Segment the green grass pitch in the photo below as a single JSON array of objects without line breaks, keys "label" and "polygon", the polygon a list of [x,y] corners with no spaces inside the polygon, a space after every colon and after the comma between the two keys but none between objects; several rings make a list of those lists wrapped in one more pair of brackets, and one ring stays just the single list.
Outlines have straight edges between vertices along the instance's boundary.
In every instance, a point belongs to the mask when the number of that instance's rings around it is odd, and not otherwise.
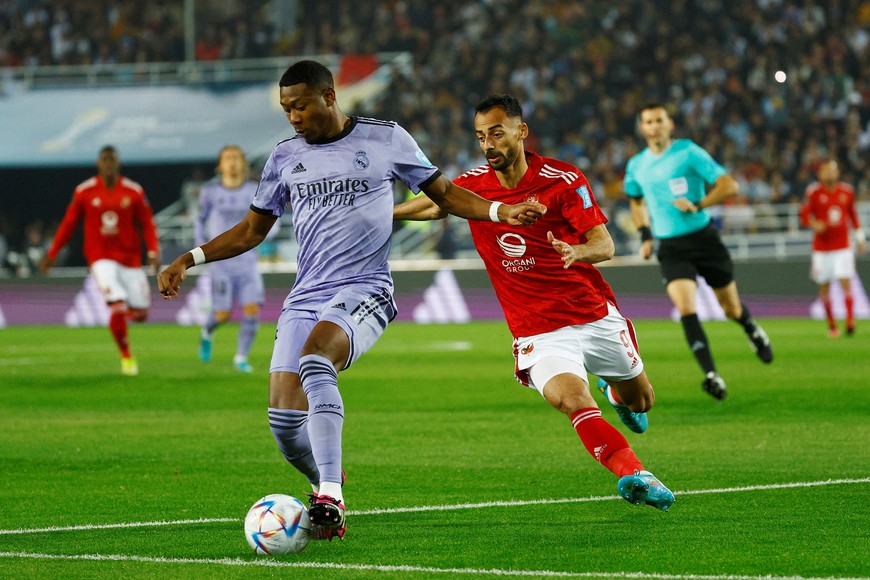
[{"label": "green grass pitch", "polygon": [[705,324],[719,368],[729,386],[730,398],[719,403],[700,391],[701,375],[675,322],[636,320],[642,354],[658,397],[647,434],[631,434],[597,393],[604,415],[624,433],[642,461],[676,493],[678,499],[668,514],[616,498],[616,478],[588,456],[566,418],[512,379],[511,339],[503,323],[433,326],[394,324],[372,351],[339,377],[347,412],[344,435],[345,494],[351,514],[345,541],[313,542],[301,555],[255,557],[243,538],[242,519],[250,504],[268,492],[303,496],[309,487],[278,453],[267,424],[267,373],[274,323],[264,322],[252,356],[255,374],[242,376],[231,368],[237,326],[218,329],[213,362],[206,365],[197,360],[198,329],[161,325],[132,326],[131,338],[141,375],[123,378],[108,330],[29,327],[0,329],[0,577],[202,578],[207,577],[401,578],[517,576],[669,578],[870,577],[870,325],[859,325],[855,338],[828,339],[822,322],[806,320],[763,320],[777,355],[770,367],[757,361],[737,324],[721,322]]}]

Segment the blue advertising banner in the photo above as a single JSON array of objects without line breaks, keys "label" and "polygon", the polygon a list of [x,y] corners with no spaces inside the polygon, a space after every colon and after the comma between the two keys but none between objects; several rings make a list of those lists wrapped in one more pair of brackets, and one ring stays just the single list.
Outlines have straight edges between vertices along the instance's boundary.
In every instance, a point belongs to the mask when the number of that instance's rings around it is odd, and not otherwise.
[{"label": "blue advertising banner", "polygon": [[237,143],[252,157],[269,153],[277,142],[294,134],[279,105],[277,81],[217,88],[205,86],[163,86],[59,89],[44,89],[3,95],[0,99],[0,167],[93,166],[96,153],[102,145],[111,144],[120,149],[125,163],[179,163],[211,161],[224,143]]}]

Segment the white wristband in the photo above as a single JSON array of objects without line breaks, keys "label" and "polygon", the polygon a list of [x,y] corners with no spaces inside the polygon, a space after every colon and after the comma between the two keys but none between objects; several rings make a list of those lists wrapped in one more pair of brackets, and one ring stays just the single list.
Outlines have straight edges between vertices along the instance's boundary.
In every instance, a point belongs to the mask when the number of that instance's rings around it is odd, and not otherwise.
[{"label": "white wristband", "polygon": [[201,247],[197,247],[188,252],[192,255],[194,262],[194,266],[202,264],[206,262],[206,259],[203,251]]},{"label": "white wristband", "polygon": [[857,228],[855,231],[855,237],[857,242],[860,243],[866,243],[866,235],[865,231],[861,228]]},{"label": "white wristband", "polygon": [[489,216],[491,221],[496,222],[500,222],[498,215],[498,207],[504,204],[501,202],[493,202],[489,208]]}]

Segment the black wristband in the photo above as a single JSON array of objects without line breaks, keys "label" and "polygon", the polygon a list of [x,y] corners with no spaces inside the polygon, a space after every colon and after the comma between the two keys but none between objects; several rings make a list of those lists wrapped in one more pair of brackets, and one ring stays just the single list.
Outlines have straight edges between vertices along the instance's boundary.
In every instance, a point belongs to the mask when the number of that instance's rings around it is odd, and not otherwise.
[{"label": "black wristband", "polygon": [[653,239],[653,235],[650,226],[642,226],[638,229],[641,237],[641,241],[644,242],[649,241]]}]

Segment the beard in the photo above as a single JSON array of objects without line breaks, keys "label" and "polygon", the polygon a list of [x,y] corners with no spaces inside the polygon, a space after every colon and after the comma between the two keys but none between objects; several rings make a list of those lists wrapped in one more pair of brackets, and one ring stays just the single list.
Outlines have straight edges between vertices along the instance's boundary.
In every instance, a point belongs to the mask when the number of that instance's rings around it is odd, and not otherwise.
[{"label": "beard", "polygon": [[493,151],[487,152],[486,157],[488,163],[495,171],[501,171],[511,166],[515,161],[517,157],[517,149],[508,149],[503,151]]}]

